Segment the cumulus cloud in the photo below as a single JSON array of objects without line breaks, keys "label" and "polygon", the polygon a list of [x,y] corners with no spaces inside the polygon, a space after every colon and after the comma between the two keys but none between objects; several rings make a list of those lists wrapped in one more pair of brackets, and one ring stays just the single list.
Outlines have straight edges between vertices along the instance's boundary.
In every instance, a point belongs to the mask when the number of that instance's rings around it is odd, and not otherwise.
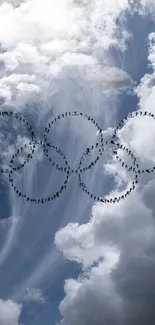
[{"label": "cumulus cloud", "polygon": [[63,324],[72,324],[76,325],[79,324],[79,320],[82,325],[86,325],[91,324],[95,325],[100,324],[123,324],[122,313],[122,305],[123,301],[116,292],[114,284],[110,278],[105,272],[104,265],[101,263],[97,268],[93,268],[87,277],[78,281],[74,280],[66,280],[64,290],[65,288],[66,298],[60,303],[60,311],[65,317]]},{"label": "cumulus cloud", "polygon": [[127,0],[119,1],[112,1],[110,9],[106,0],[97,2],[93,0],[91,3],[88,1],[83,2],[66,0],[62,2],[61,0],[53,2],[46,0],[44,4],[35,0],[28,0],[30,1],[14,2],[10,1],[1,3],[0,10],[0,42],[1,46],[0,61],[1,66],[0,95],[3,99],[5,104],[19,107],[23,107],[27,102],[37,101],[39,97],[47,101],[51,100],[52,96],[57,93],[59,89],[63,87],[62,79],[66,80],[72,75],[73,80],[75,77],[82,78],[86,75],[87,83],[92,82],[98,87],[98,82],[103,88],[119,88],[123,86],[131,86],[133,82],[130,76],[126,73],[112,66],[108,76],[107,72],[102,68],[100,54],[104,59],[105,68],[108,62],[108,58],[106,52],[112,44],[124,48],[126,39],[130,36],[127,31],[123,33],[116,23],[116,19],[121,12],[129,6]]},{"label": "cumulus cloud", "polygon": [[[143,312],[143,308],[148,309],[145,305],[147,301],[146,297],[150,294],[153,301],[153,290],[150,292],[150,288],[153,278],[148,277],[151,271],[153,275],[154,261],[153,251],[155,234],[155,227],[152,210],[145,205],[142,198],[137,192],[129,198],[114,206],[104,206],[97,204],[93,209],[93,215],[91,221],[86,225],[71,225],[61,230],[56,236],[56,243],[68,259],[82,262],[83,272],[77,280],[68,279],[64,288],[66,296],[60,305],[60,310],[63,317],[64,315],[64,324],[78,324],[79,318],[83,324],[105,324],[109,322],[112,324],[136,324],[138,318],[137,313],[141,319]],[[145,311],[153,316],[154,310],[153,306]],[[91,242],[89,238],[93,238],[92,245],[86,247],[85,242]],[[152,264],[147,265],[147,261],[152,260]],[[132,302],[133,295],[135,295],[135,301]],[[144,263],[140,268],[139,263]],[[83,228],[87,229],[83,234]],[[145,187],[145,197],[147,191]],[[146,273],[141,273],[144,269]],[[91,256],[91,261],[88,256]],[[85,306],[84,310],[82,306]],[[138,303],[139,309],[137,308]]]},{"label": "cumulus cloud", "polygon": [[0,299],[0,324],[3,325],[19,325],[19,319],[21,314],[21,310],[22,306],[21,305],[14,302],[10,300],[3,301],[5,300]]},{"label": "cumulus cloud", "polygon": [[[143,324],[147,323],[151,325],[155,318],[153,302],[154,300],[154,249],[155,241],[154,198],[151,194],[155,183],[154,174],[150,178],[144,177],[140,182],[139,188],[127,198],[125,200],[114,205],[106,205],[98,204],[94,205],[90,221],[86,224],[70,224],[56,233],[55,240],[56,244],[63,253],[66,258],[76,261],[82,265],[83,272],[77,280],[67,279],[64,289],[66,296],[60,304],[60,311],[63,317],[62,324],[75,325],[79,322],[84,325],[91,324],[129,324],[135,325],[139,320]],[[141,140],[143,143],[143,122],[141,128]],[[145,163],[145,154],[141,155],[139,155]],[[151,158],[146,150],[146,155],[151,163]],[[139,144],[133,146],[138,152]],[[115,195],[119,194],[118,190],[115,190]],[[132,150],[132,141],[129,140]],[[152,165],[154,162],[152,154]],[[116,172],[119,173],[119,167]]]},{"label": "cumulus cloud", "polygon": [[[55,242],[66,258],[76,261],[82,265],[83,271],[77,280],[67,279],[64,288],[65,292],[65,296],[60,305],[60,311],[63,317],[61,324],[74,325],[80,323],[84,325],[91,324],[117,324],[134,325],[138,323],[151,325],[155,322],[154,302],[154,278],[155,256],[154,252],[155,246],[155,217],[154,194],[155,178],[153,173],[151,176],[141,175],[138,187],[129,197],[115,205],[111,204],[105,205],[98,203],[93,206],[91,220],[85,224],[71,223],[56,233]],[[119,136],[120,142],[130,148],[136,157],[141,169],[154,166],[155,159],[154,152],[154,120],[147,117],[139,117],[137,118],[128,120],[119,132]],[[146,110],[155,114],[154,103],[155,98],[154,85],[155,54],[154,39],[154,32],[148,36],[149,50],[148,59],[153,72],[144,76],[141,80],[136,92],[139,99],[139,107],[142,111]],[[106,165],[107,172],[115,177],[117,172],[118,178],[117,187],[124,180],[129,182],[131,175],[125,171],[122,172],[122,167],[113,160]],[[119,155],[128,163],[129,161],[123,152],[119,151]],[[111,196],[118,195],[121,191],[116,187]]]},{"label": "cumulus cloud", "polygon": [[[52,102],[52,114],[56,112],[76,108],[93,113],[98,117],[113,116],[113,112],[104,91],[110,88],[110,94],[118,94],[118,89],[123,88],[131,90],[134,85],[132,78],[124,69],[116,67],[110,51],[112,47],[123,52],[130,35],[120,14],[133,6],[135,11],[139,8],[139,13],[144,14],[146,9],[150,11],[152,1],[141,1],[140,6],[126,0],[111,0],[110,5],[108,0],[81,1],[77,0],[47,0],[43,2],[35,0],[25,1],[1,1],[0,6],[0,99],[3,107],[12,106],[14,110],[21,110],[30,111],[30,118],[36,116],[35,123],[39,117],[43,125],[43,117],[51,112]],[[69,325],[98,325],[102,324],[135,325],[140,319],[140,323],[151,325],[155,318],[153,307],[151,303],[154,299],[153,273],[154,267],[154,237],[155,233],[154,218],[154,198],[149,195],[154,187],[154,180],[151,173],[151,178],[144,176],[140,181],[138,189],[130,197],[114,206],[98,204],[94,205],[90,221],[85,224],[75,223],[70,223],[64,228],[58,231],[55,237],[55,242],[57,246],[67,259],[80,263],[83,271],[77,280],[69,279],[65,282],[65,297],[59,306],[63,318],[62,323]],[[142,167],[154,164],[155,156],[153,139],[154,135],[154,122],[149,118],[140,118],[129,120],[119,133],[120,142],[129,145]],[[139,101],[139,106],[144,110],[154,111],[154,73],[144,76],[136,90]],[[20,306],[10,301],[1,301],[0,318],[2,325],[18,325],[21,310]],[[107,174],[114,176],[116,187],[112,195],[121,194],[120,186],[124,181],[127,185],[132,176],[120,167],[113,158],[105,167]],[[45,257],[39,257],[39,264],[26,280],[27,286],[43,275],[46,270],[51,267],[51,252],[50,248]],[[25,301],[36,301],[45,302],[41,290],[32,288],[26,290]],[[16,223],[14,223],[5,246],[0,255],[2,263],[11,249],[16,227]],[[150,34],[149,38],[150,44],[149,61],[154,70],[154,34]],[[34,228],[37,237],[37,230],[23,218],[23,230],[21,221],[18,231],[22,229],[25,236],[25,225],[28,230]],[[26,189],[30,190],[33,178],[33,171],[25,179]],[[128,159],[123,152],[118,152],[128,163]],[[70,139],[70,147],[75,147],[75,142]],[[39,230],[36,243],[42,235]],[[38,217],[37,222],[41,228],[42,223]],[[53,259],[55,265],[57,261],[56,253]],[[113,101],[116,108],[117,95]],[[121,25],[116,22],[119,16]],[[24,246],[23,253],[28,255]],[[42,104],[33,107],[33,103]],[[104,110],[102,104],[106,103]],[[86,135],[91,137],[91,132]],[[47,180],[51,183],[51,177]],[[149,134],[147,131],[149,124]]]},{"label": "cumulus cloud", "polygon": [[[78,109],[84,112],[88,111],[99,117],[107,114],[111,119],[115,111],[117,96],[111,107],[103,93],[104,89],[117,90],[125,86],[130,88],[133,84],[132,79],[126,71],[116,68],[110,52],[112,45],[124,52],[126,41],[130,36],[123,19],[119,27],[117,20],[121,13],[128,8],[128,1],[112,0],[110,8],[107,0],[89,1],[60,0],[56,1],[45,0],[44,2],[35,0],[13,1],[0,1],[0,97],[1,109],[7,108],[23,112],[34,121],[39,135],[47,117],[61,111]],[[35,167],[32,163],[31,172],[27,173],[24,179],[24,190],[30,193],[34,182],[33,173]],[[2,138],[2,150],[4,154],[4,158],[13,153],[6,139]],[[20,231],[19,222],[18,227],[14,227],[5,245],[10,248],[15,238],[16,230]],[[22,215],[20,203],[15,208],[15,200],[12,194],[12,201],[13,209],[18,210],[16,215]],[[86,132],[86,127],[83,134],[81,130],[81,139],[87,134],[87,138],[92,136],[92,131]],[[70,148],[75,146],[75,141],[70,138]],[[101,106],[106,103],[104,111],[101,110]],[[52,184],[50,176],[48,184]],[[28,208],[24,208],[24,216]],[[49,190],[49,185],[44,192]],[[17,146],[22,142],[18,141]],[[5,257],[7,257],[8,249]]]}]

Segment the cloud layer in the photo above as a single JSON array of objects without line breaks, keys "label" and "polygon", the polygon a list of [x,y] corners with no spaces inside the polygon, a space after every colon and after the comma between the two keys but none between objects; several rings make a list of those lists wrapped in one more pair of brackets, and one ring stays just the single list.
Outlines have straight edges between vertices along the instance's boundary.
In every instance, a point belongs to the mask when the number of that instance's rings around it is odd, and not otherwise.
[{"label": "cloud layer", "polygon": [[[61,255],[53,244],[54,234],[56,247],[64,254],[65,258],[80,264],[83,270],[77,279],[70,278],[65,281],[65,298],[60,302],[61,323],[67,325],[101,325],[105,324],[118,325],[153,324],[155,320],[154,305],[154,261],[155,229],[154,218],[155,214],[154,197],[155,180],[153,174],[141,177],[137,190],[127,199],[115,205],[94,204],[90,215],[90,202],[80,193],[72,182],[61,204],[62,210],[57,203],[45,210],[27,205],[17,199],[13,192],[9,191],[9,196],[13,218],[0,224],[0,231],[5,228],[6,233],[1,237],[0,266],[4,277],[1,286],[8,296],[15,300],[20,297],[22,301],[45,302],[41,289],[34,289],[38,283],[54,283],[63,272]],[[42,136],[43,128],[52,116],[65,111],[80,110],[96,118],[104,129],[105,138],[113,130],[107,127],[115,122],[118,108],[118,96],[125,90],[132,91],[135,83],[122,59],[118,62],[112,51],[124,55],[128,43],[132,44],[132,35],[127,27],[127,12],[139,13],[143,17],[148,13],[153,19],[154,1],[144,1],[111,0],[110,5],[108,0],[81,1],[77,0],[43,0],[26,0],[22,1],[0,1],[0,97],[1,109],[10,109],[24,113],[35,127],[38,138]],[[150,167],[155,164],[154,138],[155,134],[154,121],[149,118],[129,119],[119,133],[120,141],[132,150],[142,168]],[[76,164],[86,144],[94,141],[96,130],[81,122],[82,121],[59,125],[53,130],[52,137],[57,144],[61,145],[71,164]],[[40,147],[40,161],[34,159],[30,165],[24,169],[23,174],[16,174],[15,182],[31,195],[51,194],[52,184],[59,186],[59,178],[42,156]],[[109,195],[118,195],[133,177],[132,173],[127,173],[115,160],[112,154],[104,166],[95,167],[93,175],[85,177],[89,189],[102,189],[102,178],[112,177],[115,187]],[[155,113],[154,107],[155,49],[154,42],[155,36],[152,32],[148,37],[149,54],[148,58],[152,72],[144,76],[135,90],[139,103],[139,108]],[[21,314],[21,305],[11,300],[0,300],[0,325],[18,325]],[[6,138],[4,131],[0,143],[5,158],[14,153],[15,147],[11,136]],[[19,131],[16,122],[14,128],[18,133],[16,146],[29,140],[28,135]],[[120,151],[119,153],[127,162],[131,163],[125,153]],[[0,127],[5,128],[4,120]],[[100,169],[102,174],[97,176]],[[12,136],[13,130],[9,129]]]},{"label": "cloud layer", "polygon": [[[134,325],[138,322],[151,325],[155,321],[154,304],[154,276],[155,256],[154,252],[155,244],[154,193],[155,178],[153,174],[149,177],[141,176],[139,185],[136,191],[123,201],[115,205],[106,205],[98,204],[94,205],[90,221],[86,224],[73,223],[58,231],[55,237],[56,244],[63,253],[66,258],[76,261],[82,265],[83,271],[77,280],[71,279],[66,280],[65,287],[65,296],[60,305],[60,311],[63,317],[62,324],[73,325],[80,323],[84,325],[91,324],[117,324]],[[155,165],[154,140],[154,121],[148,118],[129,119],[119,133],[120,142],[128,146],[136,157],[141,168],[151,167]],[[148,38],[149,48],[148,60],[153,70],[151,74],[146,74],[141,80],[136,92],[139,99],[139,108],[155,113],[154,106],[154,50],[154,33],[151,33]],[[113,168],[110,162],[107,166],[107,171],[112,173],[117,172],[118,176],[117,180],[119,185],[124,179],[129,181],[130,177],[126,172],[121,172],[122,167],[118,166]],[[119,188],[115,189],[114,194],[119,193]],[[126,157],[120,152],[120,156]]]}]

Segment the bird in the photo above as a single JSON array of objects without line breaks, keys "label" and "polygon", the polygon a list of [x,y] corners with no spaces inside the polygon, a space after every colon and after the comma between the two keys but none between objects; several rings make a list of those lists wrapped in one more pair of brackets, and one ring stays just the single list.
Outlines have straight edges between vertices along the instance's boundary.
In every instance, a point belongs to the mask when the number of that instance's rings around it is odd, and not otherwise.
[{"label": "bird", "polygon": [[78,112],[77,111],[73,111],[72,115],[78,115]]}]

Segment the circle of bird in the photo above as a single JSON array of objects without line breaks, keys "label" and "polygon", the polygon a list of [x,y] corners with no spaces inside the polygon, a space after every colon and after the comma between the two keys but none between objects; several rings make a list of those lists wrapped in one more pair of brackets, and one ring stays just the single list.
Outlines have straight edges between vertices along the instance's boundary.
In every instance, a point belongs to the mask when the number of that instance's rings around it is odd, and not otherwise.
[{"label": "circle of bird", "polygon": [[[17,151],[12,157],[9,164],[9,168],[4,169],[0,168],[1,173],[8,173],[10,183],[17,195],[24,198],[28,201],[36,203],[45,203],[55,199],[59,197],[66,188],[69,180],[69,177],[73,174],[78,175],[78,179],[79,185],[83,192],[87,194],[92,200],[104,203],[114,203],[118,202],[123,199],[133,191],[138,183],[139,175],[146,172],[149,173],[153,172],[155,170],[155,166],[151,169],[140,169],[136,159],[130,150],[126,147],[120,144],[117,140],[117,131],[129,117],[142,116],[149,116],[155,119],[154,113],[138,111],[131,113],[123,119],[122,119],[118,125],[114,130],[111,140],[104,142],[103,135],[103,130],[99,126],[97,122],[90,116],[81,112],[73,111],[75,112],[66,112],[59,115],[53,119],[51,121],[45,129],[43,138],[45,140],[36,140],[35,134],[33,130],[31,125],[26,120],[18,114],[10,111],[4,111],[0,112],[0,116],[10,116],[18,120],[24,124],[27,128],[30,135],[31,141],[19,149]],[[108,144],[109,141],[113,148],[113,153],[116,157],[116,158],[127,171],[131,171],[135,173],[135,178],[133,182],[131,187],[122,195],[109,199],[105,198],[99,197],[91,193],[87,188],[85,184],[82,180],[82,174],[86,171],[93,168],[98,161],[101,157],[104,151],[104,145]],[[18,189],[14,183],[13,172],[18,170],[25,166],[33,156],[38,145],[42,146],[45,155],[53,166],[58,170],[67,174],[64,182],[59,191],[58,191],[52,196],[44,198],[34,198],[30,197],[23,193]],[[70,167],[65,156],[58,147],[53,145],[52,142],[48,141],[47,135],[49,134],[50,130],[54,123],[63,118],[69,117],[71,116],[80,116],[94,124],[100,136],[100,140],[90,147],[86,148],[79,161],[78,166],[75,170]],[[31,152],[26,157],[25,161],[18,165],[18,167],[13,167],[14,160],[24,148],[27,148],[28,146]],[[60,165],[55,163],[51,157],[49,157],[49,148],[51,148],[57,152],[63,159],[66,167],[61,167]],[[95,160],[88,165],[82,168],[81,166],[83,162],[86,158],[91,152],[91,151],[96,148],[98,149],[98,154]],[[133,165],[129,166],[118,156],[118,149],[120,148],[125,151],[131,157],[133,161]]]}]

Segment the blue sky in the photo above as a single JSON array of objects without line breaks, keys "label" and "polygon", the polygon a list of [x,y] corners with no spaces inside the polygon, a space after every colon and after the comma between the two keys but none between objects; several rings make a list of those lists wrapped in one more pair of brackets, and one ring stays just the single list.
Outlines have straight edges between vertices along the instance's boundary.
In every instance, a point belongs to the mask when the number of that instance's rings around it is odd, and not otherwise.
[{"label": "blue sky", "polygon": [[[154,297],[155,230],[154,217],[155,213],[154,198],[155,181],[154,174],[141,176],[139,184],[131,196],[114,205],[95,203],[79,188],[77,175],[71,176],[67,188],[57,200],[41,205],[36,205],[18,197],[11,188],[7,175],[1,174],[0,201],[0,325],[79,325],[101,325],[106,324],[117,325],[154,324],[155,316],[153,303]],[[107,0],[79,1],[75,0],[39,1],[33,0],[5,1],[1,0],[0,8],[0,110],[10,110],[24,116],[32,126],[38,139],[43,139],[44,129],[51,119],[61,113],[76,110],[92,116],[103,130],[104,137],[108,139],[120,120],[132,112],[140,109],[155,113],[154,105],[155,93],[154,85],[155,53],[154,39],[155,33],[154,0],[131,1],[123,0],[111,0],[111,6]],[[96,142],[97,136],[95,127],[80,117],[76,118],[71,117],[58,121],[49,134],[49,140],[63,152],[72,168],[76,168],[82,154],[86,148]],[[60,188],[65,176],[53,167],[43,154],[42,148],[38,145],[33,158],[24,168],[14,174],[14,182],[23,192],[32,197],[49,196]],[[83,178],[88,188],[94,195],[110,197],[124,192],[134,175],[128,172],[120,165],[107,147],[104,155],[94,169],[86,172]],[[125,143],[133,152],[142,168],[155,165],[154,139],[155,135],[154,121],[148,118],[139,117],[134,119],[129,119],[119,133],[120,142]],[[29,135],[25,127],[16,120],[0,117],[0,127],[1,165],[7,167],[12,155],[24,144],[29,143]],[[48,154],[63,166],[63,160],[52,149]],[[87,164],[96,157],[97,149],[86,160]],[[128,164],[130,158],[120,151],[120,154]],[[19,155],[16,162],[23,158]]]}]

